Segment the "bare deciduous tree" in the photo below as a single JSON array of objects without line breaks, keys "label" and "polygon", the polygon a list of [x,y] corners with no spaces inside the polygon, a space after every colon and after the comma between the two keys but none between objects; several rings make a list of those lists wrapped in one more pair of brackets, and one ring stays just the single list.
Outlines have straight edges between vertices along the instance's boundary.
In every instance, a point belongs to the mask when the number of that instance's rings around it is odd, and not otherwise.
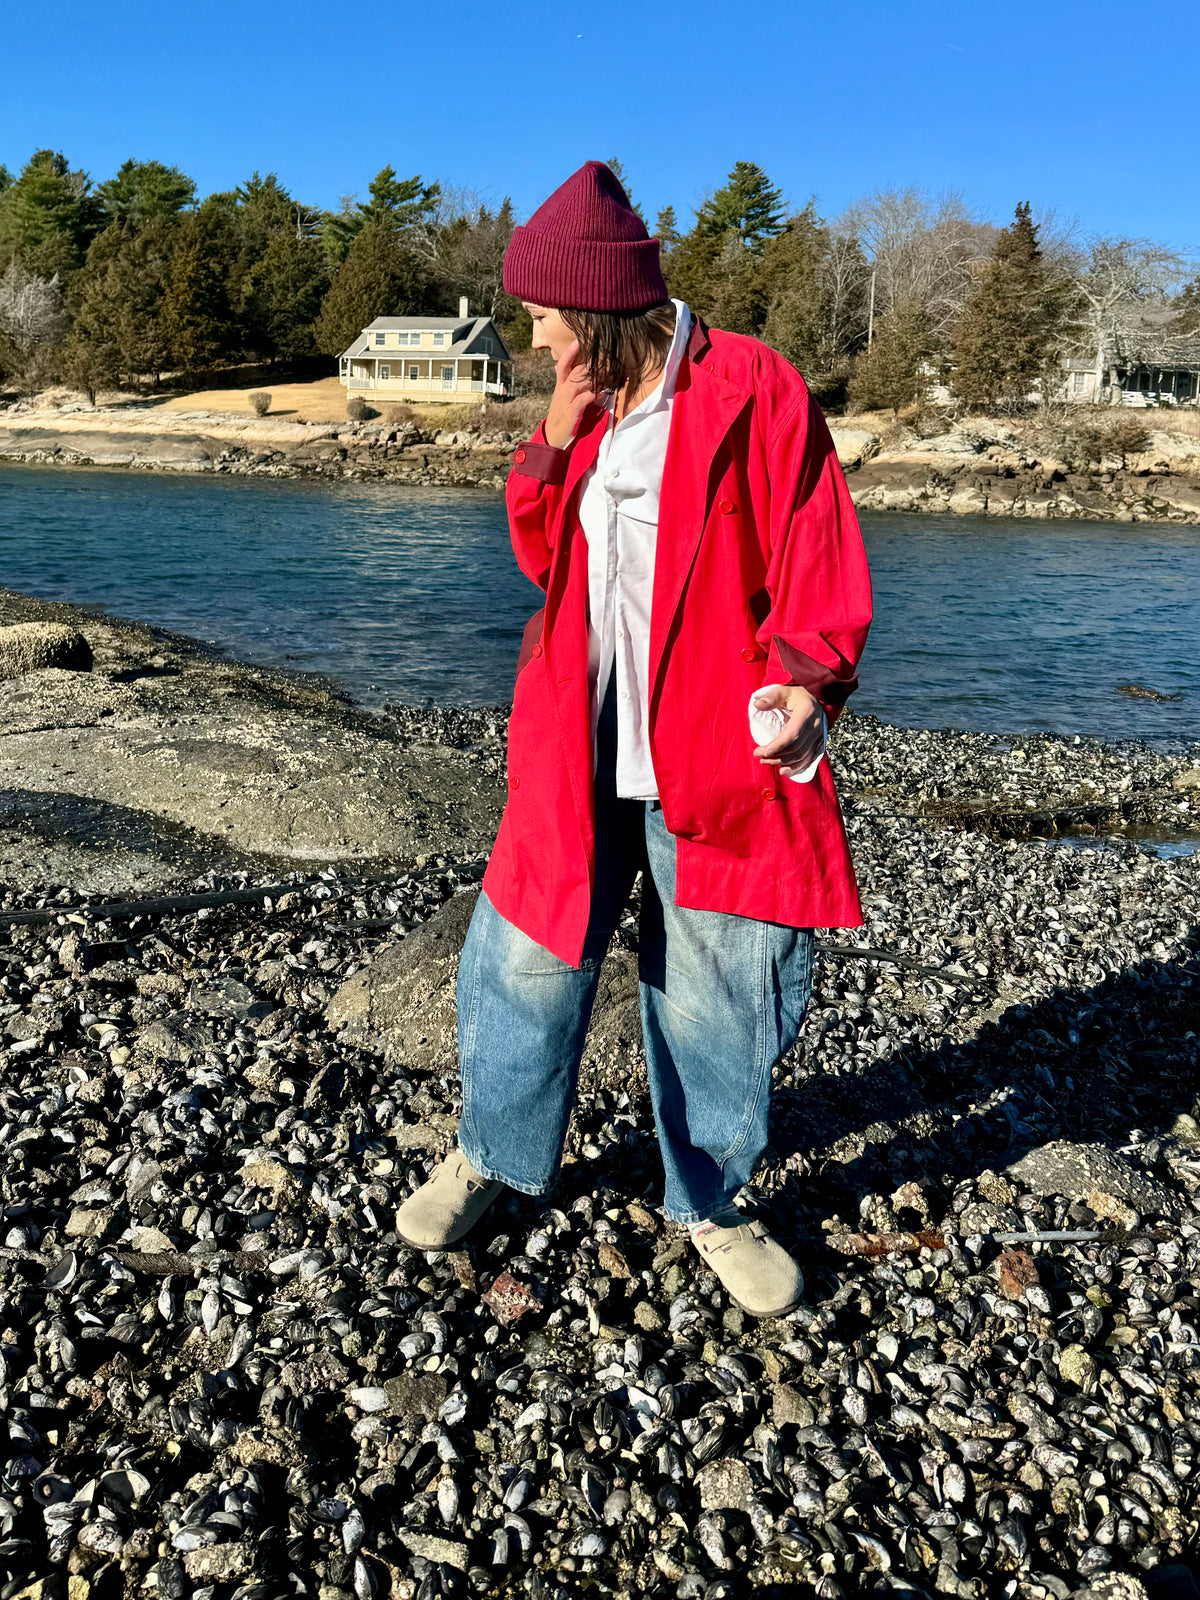
[{"label": "bare deciduous tree", "polygon": [[972,272],[991,251],[998,230],[972,216],[959,194],[949,193],[935,199],[919,188],[884,189],[851,204],[837,221],[835,233],[858,237],[876,280],[876,310],[879,315],[894,306],[920,305],[924,310],[935,342],[961,309],[972,281]]},{"label": "bare deciduous tree", "polygon": [[43,381],[49,377],[54,351],[66,335],[68,324],[58,277],[43,277],[29,271],[15,259],[0,277],[0,356],[8,367],[25,382]]},{"label": "bare deciduous tree", "polygon": [[504,255],[516,222],[511,201],[506,198],[494,210],[473,190],[453,189],[442,192],[430,223],[425,228],[421,246],[434,265],[435,273],[453,290],[469,299],[474,315],[502,316],[506,306],[502,278]]},{"label": "bare deciduous tree", "polygon": [[1087,258],[1074,280],[1078,348],[1096,357],[1097,393],[1104,384],[1115,337],[1145,331],[1156,323],[1162,324],[1172,313],[1172,299],[1194,269],[1194,264],[1178,251],[1152,240],[1101,236],[1092,241]]},{"label": "bare deciduous tree", "polygon": [[861,347],[867,336],[869,270],[861,242],[857,236],[835,230],[828,235],[828,247],[818,269],[818,277],[823,292],[821,346],[825,367],[830,370]]}]

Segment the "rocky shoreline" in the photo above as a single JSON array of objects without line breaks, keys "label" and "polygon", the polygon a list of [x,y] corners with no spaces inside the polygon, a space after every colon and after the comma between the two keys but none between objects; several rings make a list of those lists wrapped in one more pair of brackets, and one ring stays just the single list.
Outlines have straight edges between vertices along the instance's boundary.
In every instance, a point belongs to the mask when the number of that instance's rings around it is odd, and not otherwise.
[{"label": "rocky shoreline", "polygon": [[[43,410],[24,408],[0,417],[0,462],[181,472],[502,489],[513,450],[525,435],[504,430],[502,407],[497,421],[472,429],[446,430],[380,421],[309,424],[268,418],[252,421],[214,412],[128,413],[126,409],[94,410],[74,404]],[[1200,524],[1200,438],[1163,428],[1150,432],[1148,448],[1133,456],[1102,461],[1083,472],[1014,427],[976,419],[934,437],[907,436],[889,446],[868,430],[832,418],[831,432],[859,509],[1062,520]]]},{"label": "rocky shoreline", "polygon": [[[0,1399],[11,1442],[0,1498],[0,1571],[7,1600],[100,1600],[132,1594],[206,1600],[414,1600],[449,1595],[735,1600],[740,1595],[1189,1598],[1200,1518],[1200,1127],[1195,1100],[1200,1010],[1200,855],[1155,856],[1119,830],[1200,833],[1200,751],[898,729],[846,715],[833,749],[865,897],[866,928],[825,934],[803,1039],[777,1070],[771,1148],[751,1198],[803,1260],[811,1291],[801,1312],[778,1324],[744,1318],[656,1210],[658,1176],[636,1017],[636,925],[630,918],[609,955],[560,1187],[547,1202],[512,1196],[460,1252],[425,1258],[398,1243],[393,1211],[451,1139],[458,1104],[451,993],[457,953],[500,805],[504,710],[362,713],[328,686],[227,661],[185,638],[0,591],[0,658],[4,626],[54,623],[85,635],[93,670],[48,666],[0,680],[0,1098],[5,1154],[0,1180]],[[239,903],[180,905],[182,895],[239,889]]]}]

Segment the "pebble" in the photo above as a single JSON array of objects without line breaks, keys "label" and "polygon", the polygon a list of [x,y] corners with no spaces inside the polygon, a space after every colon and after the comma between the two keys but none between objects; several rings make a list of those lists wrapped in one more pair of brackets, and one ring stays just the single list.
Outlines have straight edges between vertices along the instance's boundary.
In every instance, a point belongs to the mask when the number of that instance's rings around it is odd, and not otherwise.
[{"label": "pebble", "polygon": [[[753,1592],[1069,1595],[1168,1594],[1157,1578],[1188,1562],[1200,1501],[1200,1162],[1196,1099],[1200,857],[1158,859],[1124,838],[1078,848],[969,830],[943,811],[985,793],[994,816],[1083,786],[1117,798],[1169,791],[1173,757],[1044,739],[1002,740],[891,729],[858,717],[835,730],[868,926],[823,938],[897,952],[933,973],[845,956],[821,956],[800,1043],[777,1070],[772,1145],[753,1198],[804,1264],[809,1295],[790,1320],[756,1323],[732,1305],[656,1207],[660,1184],[638,1051],[587,1066],[559,1188],[545,1200],[505,1197],[462,1251],[422,1255],[394,1235],[395,1208],[437,1161],[459,1111],[452,1037],[431,1017],[421,1054],[393,1056],[329,1026],[330,1000],[409,928],[450,929],[452,896],[478,885],[483,862],[435,857],[366,885],[331,869],[276,902],[105,923],[101,915],[0,930],[0,1402],[11,1446],[0,1498],[0,1586],[9,1600],[43,1582],[223,1600],[457,1595],[723,1597]],[[405,713],[428,741],[468,748],[488,713]],[[1103,1237],[1020,1247],[1036,1269],[1001,1276],[995,1233],[1099,1232]],[[847,1234],[914,1236],[936,1239],[902,1254],[846,1257],[826,1241]],[[69,885],[10,888],[3,907],[73,904]],[[616,943],[632,952],[637,925],[627,917]]]}]

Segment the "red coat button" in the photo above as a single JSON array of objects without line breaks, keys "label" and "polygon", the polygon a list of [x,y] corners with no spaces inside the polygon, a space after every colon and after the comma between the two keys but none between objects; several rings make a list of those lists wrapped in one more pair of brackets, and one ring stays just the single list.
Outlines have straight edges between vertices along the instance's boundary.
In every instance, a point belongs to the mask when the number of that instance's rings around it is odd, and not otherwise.
[{"label": "red coat button", "polygon": [[519,464],[523,463],[526,459],[526,452],[523,450],[518,450],[515,454],[514,458],[516,463]]},{"label": "red coat button", "polygon": [[543,648],[540,643],[533,646],[531,653],[533,657],[541,657],[543,653]]},{"label": "red coat button", "polygon": [[746,647],[742,652],[742,659],[747,662],[750,663],[760,659],[760,654],[754,647]]},{"label": "red coat button", "polygon": [[774,801],[778,798],[776,791],[772,788],[764,788],[763,793],[764,799],[770,801]]},{"label": "red coat button", "polygon": [[512,776],[509,781],[510,789],[517,790],[520,786],[520,776]]},{"label": "red coat button", "polygon": [[735,508],[733,502],[727,499],[724,499],[719,502],[718,510],[724,514],[731,514]]}]

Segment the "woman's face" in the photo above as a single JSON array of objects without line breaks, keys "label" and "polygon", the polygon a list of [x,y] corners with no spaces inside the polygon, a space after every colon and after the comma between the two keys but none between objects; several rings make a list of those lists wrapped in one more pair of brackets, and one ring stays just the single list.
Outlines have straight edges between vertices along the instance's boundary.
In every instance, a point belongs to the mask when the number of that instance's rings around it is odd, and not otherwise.
[{"label": "woman's face", "polygon": [[575,340],[575,336],[557,310],[523,302],[533,320],[532,349],[548,348],[553,361],[557,362],[564,352]]}]

